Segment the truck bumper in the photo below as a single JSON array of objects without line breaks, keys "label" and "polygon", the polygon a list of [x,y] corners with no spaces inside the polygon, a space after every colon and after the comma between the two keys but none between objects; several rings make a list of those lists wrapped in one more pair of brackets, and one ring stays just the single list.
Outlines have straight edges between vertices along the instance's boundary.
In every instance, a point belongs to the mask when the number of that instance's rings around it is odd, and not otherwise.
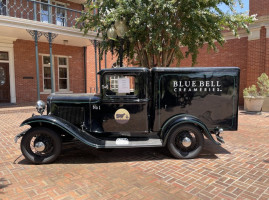
[{"label": "truck bumper", "polygon": [[223,137],[219,135],[223,132],[223,129],[219,129],[215,132],[217,140],[221,143],[225,143]]}]

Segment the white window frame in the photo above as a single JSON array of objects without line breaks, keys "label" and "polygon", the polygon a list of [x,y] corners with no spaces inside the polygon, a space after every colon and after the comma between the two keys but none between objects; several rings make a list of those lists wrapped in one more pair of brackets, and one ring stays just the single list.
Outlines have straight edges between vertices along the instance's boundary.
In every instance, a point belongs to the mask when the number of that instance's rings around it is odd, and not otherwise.
[{"label": "white window frame", "polygon": [[[116,76],[110,76],[110,84],[111,82],[110,89],[113,91],[118,91],[118,79],[122,76],[120,76],[114,75]],[[119,62],[118,60],[112,64],[111,68],[120,68]],[[125,67],[124,65],[123,67]],[[113,80],[113,84],[112,82]]]},{"label": "white window frame", "polygon": [[[43,92],[46,93],[51,93],[51,89],[45,89],[45,84],[44,79],[45,81],[44,72],[44,67],[49,67],[50,69],[50,64],[44,64],[44,57],[50,57],[50,55],[42,55],[42,68],[43,84]],[[54,56],[52,56],[53,72],[52,71],[53,76],[54,84],[53,82],[54,90],[55,92],[55,82],[54,67]]]},{"label": "white window frame", "polygon": [[[9,16],[9,9],[8,11],[9,0],[6,0],[5,10],[6,8],[5,12],[6,10],[6,12],[4,16]],[[3,6],[3,1],[2,4]],[[1,15],[3,15],[2,13]]]},{"label": "white window frame", "polygon": [[[61,2],[57,1],[54,2],[56,6],[60,5],[64,8],[68,8],[67,7],[66,3]],[[55,24],[59,26],[63,26],[62,25],[58,25],[57,22],[57,8],[55,8]],[[65,15],[64,20],[65,18],[64,26],[67,26],[67,10],[65,10]]]},{"label": "white window frame", "polygon": [[[59,56],[57,57],[58,67],[58,86],[59,92],[68,92],[70,91],[69,78],[69,61],[68,56]],[[67,89],[60,89],[60,67],[62,68],[66,68],[67,70]],[[66,65],[60,65],[59,62],[60,64],[59,59],[61,58],[65,58],[66,60]],[[62,77],[61,79],[63,79]]]},{"label": "white window frame", "polygon": [[[42,8],[43,4],[40,4],[40,22],[47,23],[52,23],[52,9],[51,8],[53,7],[49,6],[48,7],[48,22],[44,21],[42,21]],[[49,1],[47,0],[43,0],[48,2],[42,2],[42,0],[39,1],[42,3],[47,3],[48,5]]]}]

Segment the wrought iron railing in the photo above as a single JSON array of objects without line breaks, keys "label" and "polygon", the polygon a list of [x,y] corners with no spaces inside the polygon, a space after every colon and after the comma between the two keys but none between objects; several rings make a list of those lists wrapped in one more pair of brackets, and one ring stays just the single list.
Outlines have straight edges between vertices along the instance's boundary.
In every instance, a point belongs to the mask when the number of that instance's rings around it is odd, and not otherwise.
[{"label": "wrought iron railing", "polygon": [[33,0],[0,0],[0,15],[2,15],[19,18],[37,21],[45,23],[55,24],[56,25],[70,27],[75,27],[76,19],[81,16],[81,11],[76,10],[64,7],[66,5],[59,2],[54,4],[56,5],[48,4],[46,0],[37,1]]}]

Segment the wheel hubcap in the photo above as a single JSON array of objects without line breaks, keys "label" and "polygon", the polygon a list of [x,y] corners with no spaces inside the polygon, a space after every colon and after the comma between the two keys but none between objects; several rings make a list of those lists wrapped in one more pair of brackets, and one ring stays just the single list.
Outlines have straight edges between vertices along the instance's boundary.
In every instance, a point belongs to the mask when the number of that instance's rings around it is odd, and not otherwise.
[{"label": "wheel hubcap", "polygon": [[37,152],[41,152],[44,151],[46,146],[45,145],[43,142],[37,142],[34,147]]},{"label": "wheel hubcap", "polygon": [[188,147],[190,147],[192,143],[190,138],[188,137],[184,137],[181,142],[183,146],[187,148]]}]

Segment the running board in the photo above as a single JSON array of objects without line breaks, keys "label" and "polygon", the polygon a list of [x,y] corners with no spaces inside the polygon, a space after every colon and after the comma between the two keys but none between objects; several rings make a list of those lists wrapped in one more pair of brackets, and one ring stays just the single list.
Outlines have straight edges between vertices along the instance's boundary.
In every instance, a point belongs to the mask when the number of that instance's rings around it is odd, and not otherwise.
[{"label": "running board", "polygon": [[102,148],[127,148],[144,147],[162,147],[163,145],[162,140],[158,138],[148,138],[141,140],[135,140],[131,138],[118,138],[115,140],[105,140],[105,144],[104,147],[99,147]]},{"label": "running board", "polygon": [[137,137],[138,138],[128,138],[124,137],[114,138],[98,138],[88,133],[83,132],[81,131],[80,137],[76,137],[76,139],[78,139],[86,144],[95,148],[121,148],[150,147],[162,147],[163,143],[161,139],[159,138],[149,138],[145,137],[141,138]]}]

